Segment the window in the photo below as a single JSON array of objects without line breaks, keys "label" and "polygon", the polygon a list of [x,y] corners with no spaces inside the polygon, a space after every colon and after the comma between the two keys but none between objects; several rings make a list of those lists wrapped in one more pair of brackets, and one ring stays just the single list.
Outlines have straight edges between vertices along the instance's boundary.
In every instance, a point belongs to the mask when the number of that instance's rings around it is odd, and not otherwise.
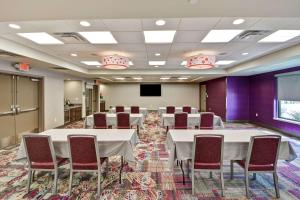
[{"label": "window", "polygon": [[279,100],[279,108],[278,117],[281,118],[289,120],[297,121],[300,122],[300,101],[293,101]]},{"label": "window", "polygon": [[300,75],[299,71],[295,72],[277,75],[277,92],[278,100],[278,115],[277,117],[282,119],[300,122]]}]

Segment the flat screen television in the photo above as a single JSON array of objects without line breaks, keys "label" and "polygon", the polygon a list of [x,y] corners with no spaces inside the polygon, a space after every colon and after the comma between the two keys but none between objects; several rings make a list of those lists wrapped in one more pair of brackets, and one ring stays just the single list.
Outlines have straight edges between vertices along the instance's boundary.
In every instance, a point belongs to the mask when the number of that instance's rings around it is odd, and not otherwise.
[{"label": "flat screen television", "polygon": [[161,84],[140,84],[140,96],[161,96]]}]

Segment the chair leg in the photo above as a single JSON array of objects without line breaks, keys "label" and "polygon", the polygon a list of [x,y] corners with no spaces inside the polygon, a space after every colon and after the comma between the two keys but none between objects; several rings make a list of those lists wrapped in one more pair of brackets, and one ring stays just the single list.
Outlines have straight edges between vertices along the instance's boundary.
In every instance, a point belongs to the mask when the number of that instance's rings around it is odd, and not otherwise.
[{"label": "chair leg", "polygon": [[72,190],[72,185],[73,173],[72,169],[70,169],[70,173],[69,186],[69,196],[71,196]]},{"label": "chair leg", "polygon": [[280,194],[278,184],[278,177],[276,172],[277,171],[273,172],[274,185],[276,194],[276,198],[280,198]]},{"label": "chair leg", "polygon": [[121,156],[121,165],[119,177],[119,182],[121,185],[122,181],[122,171],[124,163],[123,158],[123,156]]},{"label": "chair leg", "polygon": [[183,185],[185,185],[185,179],[183,167],[183,161],[180,161],[180,166],[182,171]]},{"label": "chair leg", "polygon": [[97,199],[100,199],[101,189],[101,181],[100,183],[101,179],[101,172],[99,169],[98,174],[98,181],[97,194]]},{"label": "chair leg", "polygon": [[222,169],[220,173],[221,179],[221,196],[224,197],[224,178],[223,171]]},{"label": "chair leg", "polygon": [[252,180],[256,180],[256,173],[253,173],[253,177]]},{"label": "chair leg", "polygon": [[32,179],[32,173],[31,169],[29,169],[28,174],[28,178],[27,189],[27,193],[31,192],[30,191],[30,187]]},{"label": "chair leg", "polygon": [[194,170],[192,167],[192,195],[196,194],[195,193],[195,179],[194,174]]},{"label": "chair leg", "polygon": [[54,176],[53,185],[52,193],[53,195],[57,193],[57,188],[58,174],[58,170],[57,168],[54,172]]},{"label": "chair leg", "polygon": [[245,170],[245,182],[246,196],[249,200],[250,197],[249,192],[249,182],[248,171]]},{"label": "chair leg", "polygon": [[32,182],[34,182],[35,171],[33,171],[32,174]]},{"label": "chair leg", "polygon": [[187,175],[189,178],[189,160],[187,160]]},{"label": "chair leg", "polygon": [[233,173],[234,169],[233,168],[234,162],[232,159],[230,162],[230,173],[231,171],[230,175],[231,181],[234,177],[233,175],[234,171]]},{"label": "chair leg", "polygon": [[210,177],[212,180],[212,171],[210,171]]}]

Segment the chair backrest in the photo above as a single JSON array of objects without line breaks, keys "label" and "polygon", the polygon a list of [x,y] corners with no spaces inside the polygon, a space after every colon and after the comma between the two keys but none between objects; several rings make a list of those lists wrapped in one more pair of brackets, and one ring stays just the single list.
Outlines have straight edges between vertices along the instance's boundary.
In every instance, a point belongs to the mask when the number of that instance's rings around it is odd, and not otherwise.
[{"label": "chair backrest", "polygon": [[[52,142],[50,136],[44,135],[31,134],[29,135],[23,135],[23,142],[25,149],[26,154],[29,165],[32,168],[40,168],[35,166],[43,166],[43,163],[47,163],[47,169],[53,169],[57,167],[56,162],[56,158]],[[46,165],[41,168],[45,169]],[[53,162],[53,165],[49,164]]]},{"label": "chair backrest", "polygon": [[273,168],[270,170],[274,170],[276,167],[278,158],[278,154],[281,141],[281,136],[277,135],[265,135],[261,136],[255,136],[251,137],[251,141],[250,141],[246,160],[245,167],[252,166],[257,167],[262,166],[267,166]]},{"label": "chair backrest", "polygon": [[167,106],[166,108],[166,112],[167,114],[171,114],[175,113],[175,107],[173,106]]},{"label": "chair backrest", "polygon": [[116,106],[115,109],[116,109],[116,113],[120,112],[124,112],[125,108],[124,110],[124,106]]},{"label": "chair backrest", "polygon": [[200,168],[205,168],[209,169],[211,166],[211,168],[220,169],[222,168],[223,158],[223,157],[224,135],[204,134],[200,134],[202,135],[195,135],[194,137],[193,150],[193,155],[192,159],[194,166],[195,169]]},{"label": "chair backrest", "polygon": [[191,107],[189,106],[183,106],[182,111],[187,113],[190,114],[191,114]]},{"label": "chair backrest", "polygon": [[188,128],[188,124],[187,120],[188,118],[188,114],[184,112],[180,113],[175,113],[175,123],[174,128],[177,129],[186,129]]},{"label": "chair backrest", "polygon": [[92,135],[68,135],[68,139],[70,158],[70,162],[72,169],[88,170],[95,169],[90,167],[97,165],[99,169],[100,165],[100,162],[99,149],[96,136]]},{"label": "chair backrest", "polygon": [[130,114],[128,113],[117,113],[117,128],[120,129],[130,129]]},{"label": "chair backrest", "polygon": [[139,107],[140,106],[131,106],[131,113],[136,114],[138,114],[140,112]]},{"label": "chair backrest", "polygon": [[106,129],[107,127],[106,117],[106,113],[96,113],[93,115],[94,121],[94,128],[97,129]]},{"label": "chair backrest", "polygon": [[214,117],[214,113],[201,113],[200,118],[200,129],[213,129],[213,123]]}]

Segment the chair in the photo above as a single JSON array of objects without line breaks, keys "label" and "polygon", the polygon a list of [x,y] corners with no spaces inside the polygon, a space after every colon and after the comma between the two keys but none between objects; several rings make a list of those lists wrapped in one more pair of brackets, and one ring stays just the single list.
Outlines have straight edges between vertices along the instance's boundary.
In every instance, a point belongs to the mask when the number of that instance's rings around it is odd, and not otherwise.
[{"label": "chair", "polygon": [[173,106],[167,106],[166,109],[166,113],[169,114],[174,114],[175,112],[175,107]]},{"label": "chair", "polygon": [[140,113],[139,106],[131,106],[131,113],[136,114]]},{"label": "chair", "polygon": [[194,137],[192,163],[192,192],[194,195],[195,191],[195,180],[194,175],[197,170],[198,172],[205,171],[209,171],[210,173],[213,171],[220,172],[221,182],[221,195],[224,196],[224,189],[223,166],[223,156],[224,136],[222,135],[214,135],[210,134],[208,135],[202,134],[200,135],[195,135]]},{"label": "chair", "polygon": [[248,176],[250,172],[254,173],[254,180],[257,173],[264,173],[268,172],[273,174],[274,185],[277,199],[281,197],[280,196],[278,185],[278,180],[277,171],[276,171],[279,149],[281,141],[281,136],[275,135],[263,135],[261,136],[255,136],[251,137],[251,140],[248,147],[247,156],[245,160],[241,160],[231,161],[231,179],[233,179],[233,163],[235,162],[241,166],[245,171],[245,181],[246,195],[248,199],[250,197],[249,192],[249,180]]},{"label": "chair", "polygon": [[186,129],[188,128],[188,124],[187,120],[188,118],[188,114],[186,113],[175,113],[175,123],[174,128],[177,129]]},{"label": "chair", "polygon": [[189,106],[183,106],[182,111],[187,113],[190,114],[191,114],[191,107]]},{"label": "chair", "polygon": [[94,129],[107,129],[106,114],[104,113],[95,113],[93,117],[94,119]]},{"label": "chair", "polygon": [[131,128],[130,123],[130,114],[128,113],[117,113],[117,128],[120,129],[129,129]]},{"label": "chair", "polygon": [[29,135],[23,135],[23,142],[25,149],[27,159],[28,163],[28,178],[27,191],[29,194],[30,188],[30,186],[33,179],[34,173],[36,171],[49,171],[54,172],[54,186],[52,190],[52,194],[56,194],[57,190],[58,168],[60,166],[64,164],[67,159],[63,158],[56,157],[52,141],[50,137],[51,136],[43,135],[31,134]]},{"label": "chair", "polygon": [[214,113],[201,113],[200,118],[200,129],[213,129],[213,123],[214,117]]},{"label": "chair", "polygon": [[124,106],[116,106],[115,109],[116,109],[116,113],[123,112],[125,111]]},{"label": "chair", "polygon": [[98,198],[100,197],[101,183],[100,185],[101,169],[101,164],[108,158],[100,158],[99,153],[99,149],[97,140],[96,136],[90,135],[68,135],[68,141],[70,157],[70,174],[69,191],[69,195],[71,195],[73,175],[74,172],[97,172],[98,174],[98,179],[97,194]]}]

